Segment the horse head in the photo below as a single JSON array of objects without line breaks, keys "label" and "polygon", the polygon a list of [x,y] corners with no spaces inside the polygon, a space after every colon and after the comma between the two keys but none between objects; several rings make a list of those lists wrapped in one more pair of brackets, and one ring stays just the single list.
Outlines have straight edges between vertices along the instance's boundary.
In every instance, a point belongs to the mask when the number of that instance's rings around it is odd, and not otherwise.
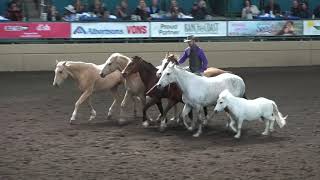
[{"label": "horse head", "polygon": [[127,57],[119,53],[113,53],[106,61],[101,71],[100,72],[100,76],[103,78],[107,75],[117,70],[122,71],[127,64],[127,63],[131,61],[130,58]]},{"label": "horse head", "polygon": [[53,86],[58,87],[61,85],[68,76],[67,66],[66,65],[67,61],[62,61],[60,62],[56,60],[55,77],[54,76]]},{"label": "horse head", "polygon": [[130,74],[138,72],[140,64],[145,60],[141,59],[143,58],[139,56],[133,56],[131,59],[131,63],[130,61],[124,69],[123,69],[122,73],[123,77],[128,77]]}]

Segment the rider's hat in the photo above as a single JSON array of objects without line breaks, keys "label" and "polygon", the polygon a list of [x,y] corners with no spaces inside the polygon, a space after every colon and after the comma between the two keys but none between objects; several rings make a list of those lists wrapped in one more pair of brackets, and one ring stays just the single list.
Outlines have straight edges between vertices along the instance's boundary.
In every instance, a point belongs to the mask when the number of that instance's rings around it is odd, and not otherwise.
[{"label": "rider's hat", "polygon": [[185,41],[183,42],[189,42],[193,40],[196,40],[196,37],[192,35],[186,37],[188,38],[183,40]]}]

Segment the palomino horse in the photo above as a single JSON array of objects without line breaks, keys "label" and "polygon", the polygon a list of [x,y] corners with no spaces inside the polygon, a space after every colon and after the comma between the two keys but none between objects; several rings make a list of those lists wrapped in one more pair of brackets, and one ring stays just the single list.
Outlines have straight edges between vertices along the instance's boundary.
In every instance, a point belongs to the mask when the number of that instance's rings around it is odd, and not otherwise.
[{"label": "palomino horse", "polygon": [[185,104],[183,109],[182,116],[185,126],[190,130],[194,130],[186,123],[188,113],[194,108],[198,114],[198,121],[200,121],[197,132],[193,137],[198,137],[202,132],[202,127],[205,118],[202,117],[202,111],[203,107],[211,106],[215,105],[218,99],[219,95],[223,90],[227,89],[235,96],[239,97],[243,97],[245,93],[245,84],[242,78],[236,75],[229,73],[224,73],[217,76],[208,78],[206,77],[199,76],[187,71],[176,65],[170,62],[167,68],[163,72],[157,84],[157,88],[163,88],[171,83],[177,83],[183,93],[182,96],[183,101]]},{"label": "palomino horse", "polygon": [[[271,100],[262,97],[251,100],[246,99],[233,96],[227,89],[220,93],[219,98],[217,101],[216,106],[214,110],[216,113],[220,111],[224,111],[227,109],[233,115],[231,119],[230,127],[237,133],[234,137],[239,139],[241,135],[241,130],[242,124],[244,120],[250,121],[257,120],[265,120],[265,129],[262,135],[268,135],[270,131],[274,131],[274,122],[276,121],[281,129],[286,123],[287,116],[283,117],[283,116],[279,111],[277,106],[275,102]],[[237,120],[237,130],[234,126]]]},{"label": "palomino horse", "polygon": [[104,65],[98,65],[91,63],[79,62],[65,61],[57,62],[56,61],[55,75],[53,85],[57,87],[60,86],[69,75],[77,82],[78,87],[82,93],[82,94],[75,104],[75,107],[70,120],[70,123],[75,120],[77,115],[79,106],[86,100],[91,109],[91,115],[89,121],[93,120],[96,116],[96,112],[93,107],[91,101],[91,95],[96,91],[110,90],[114,100],[110,108],[109,107],[108,118],[110,118],[114,111],[115,106],[118,102],[119,97],[118,90],[118,85],[124,82],[120,71],[115,71],[109,75],[104,79],[99,76],[100,71]]},{"label": "palomino horse", "polygon": [[[143,107],[143,124],[148,125],[148,122],[146,116],[146,112],[148,108],[155,104],[157,104],[159,110],[161,114],[159,116],[157,120],[161,119],[161,123],[160,130],[163,131],[166,126],[166,115],[169,110],[179,102],[182,102],[182,95],[180,90],[175,83],[167,87],[161,91],[156,88],[146,94],[152,99]],[[139,73],[142,81],[147,89],[148,90],[155,86],[155,85],[159,79],[156,75],[158,69],[150,63],[146,62],[142,58],[138,56],[132,57],[132,61],[128,63],[126,67],[122,72],[123,76],[126,77],[132,75],[130,74]],[[163,98],[168,98],[168,104],[163,112],[161,100]],[[177,109],[175,107],[175,111],[176,119],[178,116]]]},{"label": "palomino horse", "polygon": [[[125,82],[126,92],[123,100],[121,104],[119,124],[122,124],[126,122],[126,121],[123,116],[125,111],[124,110],[130,99],[134,102],[136,102],[135,101],[134,97],[138,97],[141,101],[143,106],[146,104],[145,87],[140,77],[139,73],[135,73],[128,76],[125,78]],[[131,60],[130,58],[126,56],[119,53],[113,53],[106,61],[102,68],[100,72],[100,76],[103,77],[112,73],[116,71],[120,71],[121,72],[127,65]],[[134,115],[136,115],[136,111],[134,106]]]},{"label": "palomino horse", "polygon": [[[167,53],[165,58],[163,59],[160,67],[158,71],[157,72],[157,76],[159,76],[160,77],[163,71],[166,69],[167,65],[171,62],[177,65],[179,65],[177,57],[172,54]],[[204,72],[204,76],[208,77],[212,77],[225,73],[229,71],[224,71],[224,70],[213,67],[208,67]]]}]

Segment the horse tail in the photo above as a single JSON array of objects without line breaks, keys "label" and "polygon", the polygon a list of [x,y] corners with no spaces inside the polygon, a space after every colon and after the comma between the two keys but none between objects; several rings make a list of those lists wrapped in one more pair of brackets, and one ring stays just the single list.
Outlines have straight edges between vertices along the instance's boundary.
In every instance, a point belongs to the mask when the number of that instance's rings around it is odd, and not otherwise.
[{"label": "horse tail", "polygon": [[273,107],[273,111],[275,118],[276,121],[280,128],[284,127],[286,124],[286,120],[288,116],[287,114],[284,118],[283,116],[279,111],[277,106],[274,102],[272,103]]}]

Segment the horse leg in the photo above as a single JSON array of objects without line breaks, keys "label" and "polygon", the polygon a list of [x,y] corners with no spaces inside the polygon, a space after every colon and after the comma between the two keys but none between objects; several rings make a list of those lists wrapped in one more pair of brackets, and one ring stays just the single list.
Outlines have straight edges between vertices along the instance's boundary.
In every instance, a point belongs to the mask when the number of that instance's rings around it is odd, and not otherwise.
[{"label": "horse leg", "polygon": [[[172,107],[173,106],[174,106],[174,117],[169,120],[171,121],[177,121],[175,122],[179,123],[179,119],[180,113],[179,115],[177,104],[179,102],[175,101],[171,101],[173,102],[176,103],[169,108],[168,112]],[[168,105],[167,108],[169,105],[168,103]],[[169,102],[170,104],[170,101]]]},{"label": "horse leg", "polygon": [[174,106],[175,106],[175,117],[177,113],[176,104],[179,102],[172,100],[169,99],[168,103],[163,113],[163,115],[161,121],[160,127],[160,131],[163,132],[167,126],[167,120],[166,115],[170,109]]},{"label": "horse leg", "polygon": [[115,107],[118,102],[119,98],[120,98],[118,90],[118,86],[114,86],[116,87],[111,88],[111,93],[114,100],[108,111],[107,118],[108,119],[110,119],[112,116],[115,110]]},{"label": "horse leg", "polygon": [[274,127],[275,119],[272,119],[270,123],[269,130],[270,132],[274,132]]},{"label": "horse leg", "polygon": [[203,122],[203,124],[205,127],[208,123],[209,116],[208,115],[208,111],[207,107],[203,107],[203,111],[204,111],[205,118]]},{"label": "horse leg", "polygon": [[239,139],[241,135],[241,131],[243,120],[243,119],[238,119],[238,126],[237,133],[234,137],[238,139],[238,137]]},{"label": "horse leg", "polygon": [[269,135],[269,130],[270,126],[269,128],[270,124],[270,120],[268,119],[264,119],[265,121],[265,129],[263,133],[262,131],[262,135]]},{"label": "horse leg", "polygon": [[198,118],[198,122],[199,126],[198,124],[198,129],[197,133],[192,136],[195,137],[199,137],[202,133],[202,129],[205,119],[205,115],[203,118],[202,114],[204,110],[202,109],[204,108],[199,107],[197,108]]},{"label": "horse leg", "polygon": [[187,121],[188,115],[192,108],[190,107],[192,106],[190,106],[186,104],[185,103],[182,113],[183,122],[185,126],[188,130],[192,130],[192,127],[187,124]]},{"label": "horse leg", "polygon": [[124,97],[121,103],[120,110],[120,117],[118,121],[119,125],[121,125],[125,123],[126,121],[125,117],[124,119],[125,109],[125,108],[128,103],[130,97],[131,98],[132,95],[130,91],[128,90],[127,89]]},{"label": "horse leg", "polygon": [[153,105],[155,104],[159,105],[158,104],[159,99],[157,98],[151,98],[151,100],[144,105],[143,108],[143,117],[142,124],[144,127],[148,127],[149,125],[149,124],[146,111]]},{"label": "horse leg", "polygon": [[227,129],[229,126],[236,134],[237,130],[234,125],[235,125],[235,121],[229,113],[226,113],[226,114],[229,118],[229,119],[226,125]]},{"label": "horse leg", "polygon": [[164,112],[161,99],[158,99],[158,102],[156,103],[159,111],[160,113],[157,118],[156,121],[157,123],[160,119],[160,118],[164,116]]},{"label": "horse leg", "polygon": [[75,106],[74,110],[72,114],[72,117],[70,119],[70,124],[72,124],[72,121],[76,120],[76,118],[79,106],[92,94],[92,91],[90,90],[88,90],[84,92],[80,97],[75,104]]},{"label": "horse leg", "polygon": [[92,100],[91,96],[89,97],[88,98],[87,102],[89,106],[91,109],[91,115],[89,119],[90,122],[92,120],[95,119],[96,115],[96,111],[94,109],[92,105],[92,101],[90,100]]}]

